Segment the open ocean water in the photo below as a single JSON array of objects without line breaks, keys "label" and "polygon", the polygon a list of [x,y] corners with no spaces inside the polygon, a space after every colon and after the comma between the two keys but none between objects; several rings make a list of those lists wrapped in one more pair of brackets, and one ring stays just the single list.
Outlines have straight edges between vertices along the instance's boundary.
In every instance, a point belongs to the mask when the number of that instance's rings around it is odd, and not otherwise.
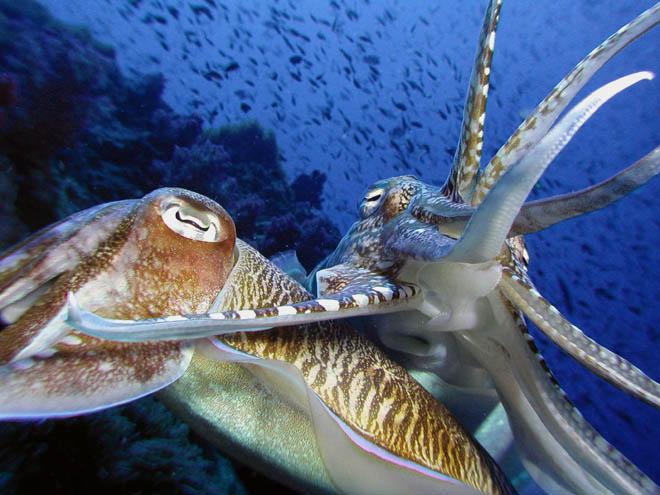
[{"label": "open ocean water", "polygon": [[[411,173],[432,184],[443,184],[456,145],[462,111],[485,1],[367,0],[280,1],[158,0],[42,0],[41,4],[62,22],[86,27],[93,38],[114,49],[119,70],[127,80],[149,74],[162,74],[162,100],[178,115],[198,114],[202,129],[253,120],[274,133],[287,181],[316,170],[326,175],[317,215],[334,224],[342,235],[357,217],[356,207],[365,188],[377,179]],[[660,294],[660,179],[656,179],[609,208],[566,222],[526,238],[531,257],[530,274],[539,291],[572,322],[602,344],[627,358],[656,380],[660,380],[659,340]],[[557,0],[550,2],[504,1],[496,40],[486,121],[483,157],[488,160],[528,113],[585,54],[654,2],[650,0]],[[537,198],[573,191],[603,180],[642,157],[660,143],[660,79],[639,83],[607,103],[579,132],[548,169],[530,197]],[[590,374],[541,338],[538,346],[569,398],[605,438],[660,484],[657,444],[660,439],[660,413]],[[596,88],[622,75],[646,69],[660,75],[660,28],[655,28],[616,55],[577,96],[576,102]],[[98,174],[122,173],[120,168],[105,168]],[[6,54],[0,53],[0,72],[5,72]]]}]

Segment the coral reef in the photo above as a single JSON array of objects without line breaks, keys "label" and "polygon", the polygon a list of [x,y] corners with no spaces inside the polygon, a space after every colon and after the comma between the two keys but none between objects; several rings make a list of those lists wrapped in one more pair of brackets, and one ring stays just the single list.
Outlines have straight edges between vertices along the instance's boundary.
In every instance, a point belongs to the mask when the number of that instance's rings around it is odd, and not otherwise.
[{"label": "coral reef", "polygon": [[[96,203],[143,195],[150,184],[143,182],[144,168],[155,158],[168,158],[176,145],[188,146],[201,131],[201,118],[194,116],[177,116],[160,100],[164,83],[162,75],[150,75],[134,80],[123,77],[117,66],[113,50],[94,41],[86,29],[66,27],[51,18],[45,9],[34,2],[4,2],[0,3],[0,63],[16,82],[19,89],[15,104],[8,108],[0,132],[0,151],[13,166],[13,181],[18,187],[17,210],[20,220],[33,230],[64,216]],[[8,180],[8,169],[3,169],[3,180]]]},{"label": "coral reef", "polygon": [[307,201],[315,208],[320,209],[321,205],[320,199],[324,183],[327,179],[326,175],[314,169],[311,174],[302,173],[295,179],[291,186],[294,192],[296,201]]},{"label": "coral reef", "polygon": [[[252,121],[202,131],[202,119],[195,115],[176,115],[161,99],[164,83],[162,75],[154,74],[132,79],[123,76],[117,67],[113,49],[94,41],[88,30],[65,26],[49,17],[45,9],[29,1],[20,8],[13,2],[0,2],[0,62],[8,73],[3,77],[5,122],[0,131],[3,189],[15,187],[15,206],[7,215],[24,225],[17,233],[35,230],[57,219],[95,204],[130,197],[138,197],[155,188],[167,185],[189,188],[212,197],[227,207],[236,220],[240,235],[268,255],[284,249],[300,249],[305,229],[292,229],[286,213],[292,213],[299,223],[314,219],[328,236],[321,240],[317,231],[313,253],[301,256],[308,269],[339,240],[339,234],[310,205],[318,210],[325,176],[317,171],[301,175],[290,187],[279,163],[279,152],[274,134]],[[19,237],[9,235],[0,239],[0,247],[7,247]]]},{"label": "coral reef", "polygon": [[199,494],[208,493],[234,495],[243,495],[245,491],[240,482],[235,478],[231,464],[208,447],[158,401],[149,397],[124,406],[82,417],[65,420],[49,420],[28,428],[20,424],[0,424],[0,490],[4,495],[37,493],[46,487],[49,493],[65,493],[69,495],[88,493],[93,486],[95,493],[116,495],[120,493]]},{"label": "coral reef", "polygon": [[319,215],[320,199],[325,175],[315,170],[311,175],[302,174],[289,186],[279,162],[276,140],[272,132],[264,130],[257,122],[248,121],[237,125],[230,125],[207,130],[189,147],[176,147],[169,161],[154,160],[149,168],[149,175],[154,182],[153,186],[178,186],[197,191],[217,201],[225,207],[235,220],[239,237],[250,242],[267,256],[292,248],[297,251],[304,266],[309,270],[333,248],[341,237],[337,228]]},{"label": "coral reef", "polygon": [[2,125],[5,119],[4,109],[12,108],[18,101],[18,91],[16,78],[10,73],[0,73],[0,125]]}]

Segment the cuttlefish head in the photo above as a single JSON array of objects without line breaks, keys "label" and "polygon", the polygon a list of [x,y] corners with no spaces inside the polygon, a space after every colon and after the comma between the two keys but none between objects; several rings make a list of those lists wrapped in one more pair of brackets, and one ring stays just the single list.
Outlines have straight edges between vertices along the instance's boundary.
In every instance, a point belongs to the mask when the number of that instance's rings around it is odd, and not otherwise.
[{"label": "cuttlefish head", "polygon": [[71,293],[103,315],[138,318],[206,311],[222,288],[233,265],[233,253],[236,236],[233,221],[223,208],[206,197],[181,189],[158,189],[141,199],[105,204],[77,214],[45,229],[4,255],[0,262],[0,307],[7,326],[0,334],[0,390],[6,399],[0,407],[0,417],[13,418],[71,415],[103,408],[125,402],[162,388],[180,376],[187,367],[193,352],[191,344],[147,342],[131,347],[80,334],[65,323],[67,294]]},{"label": "cuttlefish head", "polygon": [[102,311],[115,315],[123,314],[130,318],[202,311],[207,309],[223,285],[232,267],[231,261],[236,235],[232,219],[221,206],[205,197],[184,189],[159,189],[144,197],[118,226],[110,237],[83,266],[88,286],[72,287],[68,290],[80,298],[87,297],[93,305],[98,293],[105,293]]},{"label": "cuttlefish head", "polygon": [[[439,188],[422,182],[412,175],[406,175],[378,181],[368,187],[358,207],[359,219],[352,226],[335,251],[324,262],[319,268],[328,267],[347,262],[356,267],[376,272],[385,271],[410,258],[431,259],[439,257],[453,245],[475,209],[471,206],[451,201]],[[428,239],[428,232],[434,232],[433,239]],[[437,253],[427,253],[423,250],[435,250]]]}]

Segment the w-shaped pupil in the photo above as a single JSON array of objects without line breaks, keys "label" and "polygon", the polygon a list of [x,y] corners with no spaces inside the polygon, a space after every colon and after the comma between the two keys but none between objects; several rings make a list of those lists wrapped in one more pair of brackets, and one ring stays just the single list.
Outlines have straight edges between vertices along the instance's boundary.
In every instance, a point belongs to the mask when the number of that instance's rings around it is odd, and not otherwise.
[{"label": "w-shaped pupil", "polygon": [[180,216],[180,212],[178,211],[177,211],[175,216],[178,221],[189,224],[198,229],[205,232],[209,230],[209,226],[205,227],[204,227],[200,225],[196,222],[190,219],[185,219]]}]

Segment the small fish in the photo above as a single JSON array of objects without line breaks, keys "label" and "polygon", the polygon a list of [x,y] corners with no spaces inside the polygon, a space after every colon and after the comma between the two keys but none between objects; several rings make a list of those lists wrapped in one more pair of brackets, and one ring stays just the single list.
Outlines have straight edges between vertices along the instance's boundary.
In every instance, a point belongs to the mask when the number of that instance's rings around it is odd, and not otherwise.
[{"label": "small fish", "polygon": [[238,63],[234,61],[232,61],[223,68],[225,69],[223,69],[225,73],[232,72],[238,70],[240,67]]},{"label": "small fish", "polygon": [[347,53],[346,51],[341,48],[339,49],[343,56],[350,62],[352,62],[352,56]]},{"label": "small fish", "polygon": [[205,79],[210,81],[217,80],[222,80],[224,79],[221,74],[215,71],[208,71],[202,74]]},{"label": "small fish", "polygon": [[310,40],[310,38],[306,35],[297,31],[297,30],[291,28],[287,30],[290,34],[303,40],[307,42],[311,41]]},{"label": "small fish", "polygon": [[190,5],[191,9],[193,12],[195,16],[199,18],[200,15],[204,15],[210,20],[214,20],[214,18],[209,8],[205,6],[199,5]]},{"label": "small fish", "polygon": [[392,102],[394,106],[398,109],[402,111],[407,111],[407,107],[402,103],[398,102],[393,99],[392,98]]}]

